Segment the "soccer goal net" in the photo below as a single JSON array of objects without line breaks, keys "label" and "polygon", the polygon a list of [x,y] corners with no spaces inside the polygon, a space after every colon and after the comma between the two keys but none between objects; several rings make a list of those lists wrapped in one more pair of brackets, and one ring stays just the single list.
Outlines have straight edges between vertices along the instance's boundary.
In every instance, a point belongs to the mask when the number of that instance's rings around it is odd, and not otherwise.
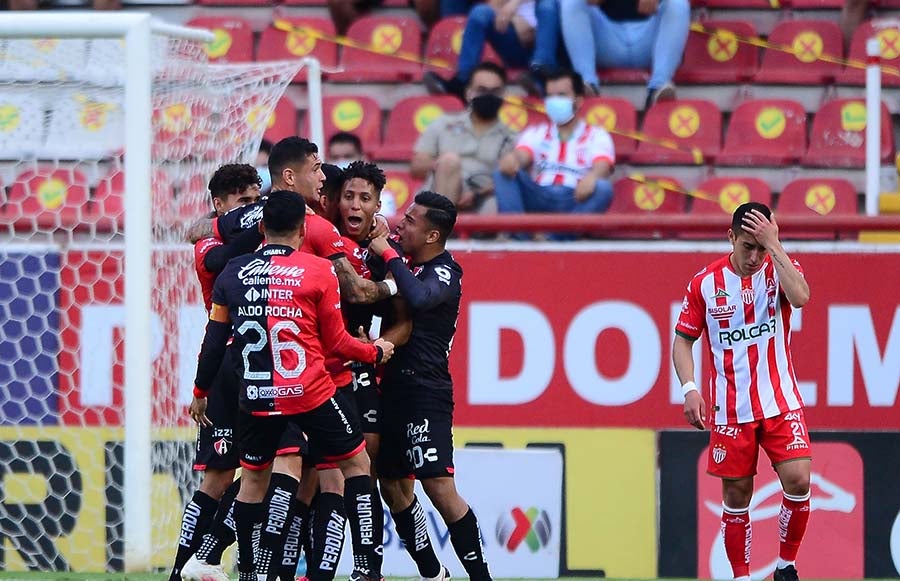
[{"label": "soccer goal net", "polygon": [[186,413],[205,317],[186,233],[187,226],[211,209],[205,184],[221,163],[253,162],[271,113],[301,63],[291,62],[221,65],[208,63],[204,50],[208,32],[162,24],[141,13],[64,13],[0,14],[0,570],[139,571],[169,566],[177,540],[182,508],[197,482],[191,470],[194,432]]}]

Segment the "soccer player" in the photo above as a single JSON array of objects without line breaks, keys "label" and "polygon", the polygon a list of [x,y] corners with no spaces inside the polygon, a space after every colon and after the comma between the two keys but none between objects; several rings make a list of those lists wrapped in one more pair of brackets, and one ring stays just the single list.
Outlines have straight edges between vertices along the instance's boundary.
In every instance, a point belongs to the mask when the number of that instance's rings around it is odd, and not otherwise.
[{"label": "soccer player", "polygon": [[[231,488],[238,462],[233,432],[236,420],[239,381],[230,364],[231,350],[227,349],[225,361],[216,378],[217,388],[209,403],[208,416],[212,424],[199,426],[194,469],[204,473],[199,487],[185,507],[174,565],[169,581],[180,581],[182,568],[199,547],[221,504],[224,518],[237,491],[237,486]],[[194,248],[195,266],[207,312],[211,307],[212,288],[216,278],[231,258],[255,250],[262,241],[258,231],[249,230],[225,244],[216,238],[203,239],[196,243]],[[222,215],[232,210],[259,201],[262,182],[254,167],[244,164],[226,164],[217,169],[211,178],[208,187],[216,215]]]},{"label": "soccer player", "polygon": [[[199,361],[191,417],[199,423],[206,423],[207,398],[216,371],[221,364],[228,338],[234,332],[234,348],[242,357],[234,363],[242,382],[239,428],[241,466],[245,469],[234,506],[239,552],[240,581],[273,580],[278,570],[272,556],[279,552],[285,513],[289,510],[290,498],[278,506],[271,502],[267,516],[263,504],[279,439],[287,426],[293,423],[309,435],[326,460],[337,463],[347,479],[347,493],[364,493],[368,484],[369,462],[359,426],[334,397],[335,386],[324,366],[325,347],[348,360],[376,364],[389,360],[394,346],[380,338],[370,345],[356,340],[344,331],[337,278],[329,262],[299,251],[303,240],[306,206],[302,197],[293,192],[277,191],[272,193],[263,209],[262,230],[267,242],[258,252],[231,260],[215,283],[210,319]],[[343,534],[330,530],[326,542],[326,558],[333,578]],[[254,528],[262,523],[257,547],[254,551]],[[329,578],[313,570],[310,574],[311,581]],[[350,490],[353,482],[363,483],[363,490]],[[276,511],[283,515],[273,521]]]},{"label": "soccer player", "polygon": [[444,246],[456,222],[457,210],[449,199],[434,192],[426,191],[418,194],[396,230],[403,253],[410,257],[412,272],[384,236],[372,240],[368,251],[384,260],[411,312],[412,333],[407,343],[397,349],[395,356],[385,368],[382,383],[383,424],[381,445],[378,457],[378,471],[382,492],[394,519],[396,529],[423,577],[442,581],[449,574],[437,558],[429,538],[424,512],[415,495],[410,475],[421,481],[424,490],[447,524],[454,549],[472,581],[485,581],[491,578],[482,549],[476,515],[457,491],[454,478],[452,429],[453,389],[448,359],[460,306],[462,270]]},{"label": "soccer player", "polygon": [[750,581],[751,526],[749,509],[760,446],[766,452],[781,482],[784,494],[779,517],[780,550],[773,581],[797,581],[795,560],[809,520],[811,449],[790,349],[791,313],[809,302],[810,291],[799,263],[790,259],[779,240],[777,224],[768,206],[751,201],[736,208],[728,235],[733,251],[704,268],[690,280],[676,329],[673,350],[674,366],[685,396],[684,413],[689,424],[705,430],[706,402],[695,384],[692,345],[705,331],[712,369],[709,387],[711,400],[711,432],[707,472],[722,479],[723,501],[722,528],[726,552],[736,580]]}]

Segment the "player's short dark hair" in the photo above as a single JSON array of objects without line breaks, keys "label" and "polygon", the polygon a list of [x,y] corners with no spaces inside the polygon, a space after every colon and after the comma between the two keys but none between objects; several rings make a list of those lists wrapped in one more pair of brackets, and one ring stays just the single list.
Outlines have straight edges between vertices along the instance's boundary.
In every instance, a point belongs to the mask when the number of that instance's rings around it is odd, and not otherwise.
[{"label": "player's short dark hair", "polygon": [[478,64],[472,71],[470,77],[470,82],[476,73],[482,71],[490,72],[500,77],[505,85],[507,82],[507,75],[505,70],[497,64],[489,61],[485,61]]},{"label": "player's short dark hair", "polygon": [[343,170],[343,176],[342,185],[351,179],[358,178],[365,180],[374,186],[376,196],[380,195],[386,183],[386,177],[382,169],[373,163],[362,161],[354,161],[348,167]]},{"label": "player's short dark hair", "polygon": [[272,151],[273,146],[272,142],[266,139],[262,139],[260,144],[259,151],[268,154]]},{"label": "player's short dark hair", "polygon": [[255,168],[248,164],[226,164],[219,167],[212,176],[208,184],[208,187],[211,197],[215,198],[224,199],[233,194],[242,192],[248,187],[253,185],[262,186],[262,181]]},{"label": "player's short dark hair", "polygon": [[337,203],[339,199],[344,181],[343,171],[339,166],[328,163],[323,163],[321,167],[326,179],[321,190],[321,196],[323,196],[328,200],[328,205],[316,208],[317,213],[322,213],[325,218],[334,224],[337,224],[338,210]]},{"label": "player's short dark hair", "polygon": [[302,196],[298,193],[286,190],[277,190],[269,193],[268,198],[263,208],[262,221],[268,234],[277,236],[290,234],[298,229],[304,224],[306,212],[306,204]]},{"label": "player's short dark hair", "polygon": [[425,216],[432,226],[440,232],[442,242],[446,240],[452,232],[456,222],[457,216],[457,210],[453,202],[446,197],[433,191],[426,190],[421,192],[416,195],[414,201],[416,205],[422,206],[427,208]]},{"label": "player's short dark hair", "polygon": [[765,204],[758,202],[749,202],[740,205],[735,210],[733,214],[731,228],[735,235],[739,235],[745,232],[742,227],[744,217],[753,210],[756,210],[762,213],[767,219],[771,220],[771,209]]},{"label": "player's short dark hair", "polygon": [[356,135],[352,133],[344,131],[339,131],[330,137],[327,144],[328,148],[335,144],[346,143],[353,145],[356,150],[361,154],[363,150],[361,139]]},{"label": "player's short dark hair", "polygon": [[545,74],[545,85],[552,81],[566,78],[570,79],[576,96],[583,96],[585,91],[584,82],[582,76],[578,73],[570,69],[564,68],[552,70]]},{"label": "player's short dark hair", "polygon": [[268,166],[270,174],[273,178],[280,177],[284,169],[292,164],[305,162],[310,156],[318,153],[318,149],[317,145],[304,138],[292,136],[281,140],[274,145],[269,153]]}]

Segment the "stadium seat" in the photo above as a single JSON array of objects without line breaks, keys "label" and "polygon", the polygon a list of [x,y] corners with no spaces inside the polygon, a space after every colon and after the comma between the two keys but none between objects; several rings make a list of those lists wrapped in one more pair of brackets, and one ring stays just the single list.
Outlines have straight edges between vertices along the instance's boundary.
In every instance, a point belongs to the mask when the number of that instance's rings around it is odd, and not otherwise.
[{"label": "stadium seat", "polygon": [[[675,179],[663,176],[646,176],[647,183],[642,183],[629,177],[620,179],[614,183],[614,198],[606,214],[621,214],[634,216],[679,215],[685,213],[687,197],[683,194],[670,190],[666,191],[666,185],[682,190],[682,185]],[[651,232],[645,231],[621,231],[609,234],[613,238],[639,239],[646,238],[673,238],[678,232],[661,230]]]},{"label": "stadium seat", "polygon": [[200,5],[207,6],[272,6],[277,3],[272,0],[196,0]]},{"label": "stadium seat", "polygon": [[413,201],[416,194],[424,183],[411,177],[407,172],[393,171],[385,171],[387,181],[381,196],[382,205],[381,212],[389,218],[394,217],[399,219]]},{"label": "stadium seat", "polygon": [[204,46],[209,62],[248,62],[253,61],[253,32],[250,24],[246,19],[235,17],[197,17],[188,21],[185,25],[211,30],[216,38]]},{"label": "stadium seat", "polygon": [[818,60],[823,55],[838,59],[843,58],[843,36],[836,22],[820,20],[791,20],[778,23],[767,38],[770,43],[792,48],[795,54],[777,50],[764,50],[761,66],[754,79],[755,83],[784,84],[814,84],[833,83],[841,73],[842,67],[837,63]]},{"label": "stadium seat", "polygon": [[329,80],[340,82],[390,82],[403,81],[407,82],[420,80],[422,75],[422,66],[421,62],[422,48],[421,44],[422,30],[420,25],[415,19],[406,17],[368,16],[355,21],[350,27],[347,33],[347,39],[364,48],[344,47],[341,58],[341,72],[329,75]]},{"label": "stadium seat", "polygon": [[[790,183],[781,192],[777,209],[778,215],[815,216],[856,215],[858,211],[858,198],[856,190],[851,183],[843,179],[800,178]],[[835,232],[807,232],[793,228],[781,233],[781,237],[800,239],[835,239]]]},{"label": "stadium seat", "polygon": [[[890,67],[896,71],[900,68],[900,24],[895,20],[890,20],[875,20],[865,22],[854,31],[848,56],[850,60],[865,64],[867,59],[866,50],[866,40],[873,37],[879,38],[881,49],[882,67]],[[865,68],[852,68],[847,66],[838,78],[838,84],[865,85]],[[883,86],[900,86],[900,74],[895,73],[891,74],[883,68],[881,80]]]},{"label": "stadium seat", "polygon": [[501,107],[499,113],[499,119],[508,127],[513,131],[517,133],[522,131],[526,127],[548,122],[546,115],[542,112],[543,106],[542,102],[538,99],[528,97],[524,98],[513,96],[507,96],[504,103]]},{"label": "stadium seat", "polygon": [[[601,126],[608,130],[616,129],[620,131],[635,132],[637,127],[637,116],[634,106],[627,99],[610,97],[590,97],[585,99],[581,108],[581,112],[585,120],[590,124]],[[615,147],[616,158],[618,162],[627,161],[634,152],[637,144],[634,139],[621,135],[611,134]]]},{"label": "stadium seat", "polygon": [[327,6],[327,0],[281,0],[280,3],[281,5],[290,6],[300,6],[319,7],[323,7]]},{"label": "stadium seat", "polygon": [[[426,59],[430,63],[425,65],[425,70],[429,70],[446,77],[455,73],[461,46],[462,35],[466,20],[466,16],[454,16],[441,19],[431,30],[427,40],[425,53]],[[481,60],[501,64],[501,60],[490,45],[486,43]]]},{"label": "stadium seat", "polygon": [[211,136],[201,134],[201,127],[194,123],[194,119],[201,119],[208,115],[209,103],[197,101],[192,95],[171,93],[164,102],[154,104],[153,121],[154,137],[152,147],[153,158],[174,159],[181,159],[186,157],[214,146]]},{"label": "stadium seat", "polygon": [[791,7],[797,10],[810,10],[841,9],[845,4],[844,0],[790,0]]},{"label": "stadium seat", "polygon": [[612,68],[608,69],[599,69],[597,74],[600,81],[607,84],[646,84],[650,77],[650,73],[648,69],[632,68]]},{"label": "stadium seat", "polygon": [[[704,182],[696,189],[690,213],[697,215],[706,215],[730,217],[738,206],[749,201],[761,202],[772,208],[772,194],[769,186],[761,179],[754,177],[714,177]],[[712,221],[715,227],[725,231],[727,226],[722,227],[725,222]]]},{"label": "stadium seat", "polygon": [[49,38],[33,39],[25,38],[5,40],[5,46],[3,46],[4,58],[0,59],[0,77],[7,81],[78,81],[88,79],[87,58],[88,40],[78,38],[57,39]]},{"label": "stadium seat", "polygon": [[756,30],[750,22],[742,21],[704,21],[693,25],[686,45],[682,63],[675,76],[676,83],[724,83],[747,82],[751,80],[758,66],[758,49],[752,45],[738,41],[736,37],[756,37]]},{"label": "stadium seat", "polygon": [[0,93],[0,159],[15,160],[33,158],[41,151],[45,142],[45,129],[44,125],[45,109],[44,99],[47,95],[43,92],[30,90],[14,90],[10,88]]},{"label": "stadium seat", "polygon": [[[210,211],[212,207],[207,187],[208,179],[207,175],[195,175],[180,184],[175,193],[174,202],[170,203],[174,206],[174,214],[178,222],[182,224],[190,224]],[[171,185],[164,181],[154,185],[160,191],[154,190],[154,195],[164,198]]]},{"label": "stadium seat", "polygon": [[[866,108],[864,99],[839,99],[825,103],[815,115],[812,126],[809,149],[803,163],[808,166],[817,167],[864,167],[865,163]],[[881,111],[881,163],[893,164],[894,146],[892,123],[887,107],[882,102]]]},{"label": "stadium seat", "polygon": [[656,103],[645,115],[642,132],[653,139],[673,141],[685,149],[676,150],[645,141],[639,143],[636,151],[631,157],[632,163],[645,164],[692,164],[696,161],[688,148],[694,147],[699,149],[705,159],[714,159],[719,153],[721,146],[722,120],[718,107],[710,101],[702,100],[680,100]]},{"label": "stadium seat", "polygon": [[461,111],[463,107],[459,100],[452,96],[418,96],[399,100],[389,114],[385,135],[384,144],[374,152],[373,157],[379,160],[409,162],[412,155],[413,147],[419,136],[431,122],[446,112]]},{"label": "stadium seat", "polygon": [[282,97],[278,102],[272,114],[267,121],[267,128],[263,137],[274,144],[278,141],[286,137],[298,134],[298,112],[296,107],[292,101],[287,97]]},{"label": "stadium seat", "polygon": [[35,228],[81,228],[89,224],[87,207],[89,192],[88,183],[83,173],[76,169],[47,166],[40,166],[24,171],[17,176],[9,188],[6,209],[6,214],[9,221],[13,222],[16,229],[31,230]]},{"label": "stadium seat", "polygon": [[115,95],[108,92],[87,90],[80,92],[62,94],[51,103],[47,138],[38,156],[46,158],[77,159],[100,159],[121,154],[124,147],[125,116],[121,95]]},{"label": "stadium seat", "polygon": [[[334,42],[316,37],[317,33],[334,38],[335,30],[332,21],[327,18],[305,17],[306,18],[286,17],[279,19],[279,23],[284,23],[292,27],[290,33],[276,28],[275,23],[271,24],[262,31],[257,52],[257,61],[288,60],[310,56],[319,60],[323,70],[333,69],[337,67],[337,46]],[[304,82],[308,76],[304,66],[294,78],[294,82]]]},{"label": "stadium seat", "polygon": [[[372,97],[358,95],[357,96],[323,97],[323,114],[324,136],[326,143],[331,136],[340,131],[344,131],[355,134],[362,142],[363,150],[370,154],[381,146],[381,118],[382,114],[378,104]],[[309,116],[307,115],[304,134],[309,135]]]},{"label": "stadium seat", "polygon": [[763,100],[745,101],[733,111],[721,154],[716,159],[716,163],[723,165],[755,165],[778,166],[798,163],[806,153],[806,112],[800,103],[788,100]]}]

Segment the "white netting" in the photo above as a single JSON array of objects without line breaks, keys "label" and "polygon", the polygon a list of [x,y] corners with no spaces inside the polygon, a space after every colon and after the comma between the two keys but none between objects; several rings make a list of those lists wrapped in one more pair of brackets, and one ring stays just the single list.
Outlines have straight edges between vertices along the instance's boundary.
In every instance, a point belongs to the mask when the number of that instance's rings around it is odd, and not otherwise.
[{"label": "white netting", "polygon": [[125,46],[121,39],[37,39],[0,39],[0,318],[0,570],[121,570],[123,565],[123,456],[124,296],[123,233],[126,196],[152,196],[154,246],[152,250],[153,328],[153,441],[152,469],[153,566],[167,568],[174,553],[182,506],[197,484],[191,471],[194,433],[185,411],[205,319],[189,245],[184,243],[185,227],[210,209],[206,188],[210,174],[222,163],[253,161],[271,112],[300,63],[210,65],[200,43],[155,35],[154,40],[152,179],[140,192],[124,192]]}]

